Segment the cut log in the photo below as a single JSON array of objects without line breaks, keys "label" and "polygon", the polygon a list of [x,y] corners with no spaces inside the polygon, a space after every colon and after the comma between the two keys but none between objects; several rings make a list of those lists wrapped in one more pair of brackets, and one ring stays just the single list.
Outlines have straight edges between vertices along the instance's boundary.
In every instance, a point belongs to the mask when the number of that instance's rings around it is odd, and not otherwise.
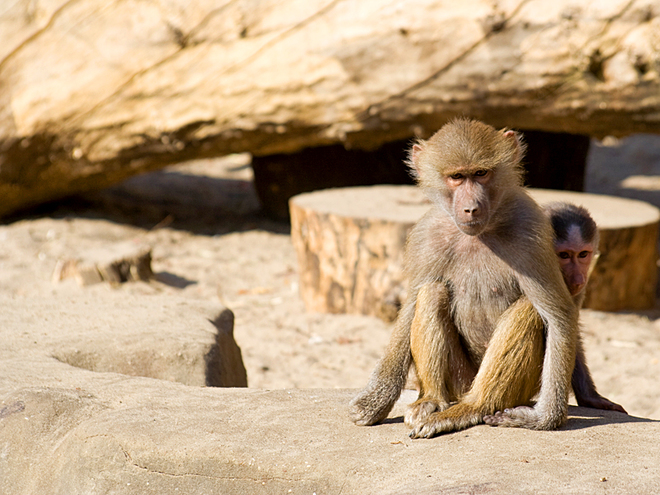
[{"label": "cut log", "polygon": [[583,307],[605,311],[632,310],[650,309],[655,305],[658,276],[658,228],[660,217],[660,209],[641,201],[610,196],[560,191],[551,191],[535,189],[532,193],[535,199],[542,204],[554,201],[568,201],[585,207],[590,211],[600,230],[600,239],[599,250],[601,254],[590,278]]},{"label": "cut log", "polygon": [[336,313],[357,313],[377,316],[386,320],[394,320],[404,290],[402,271],[404,246],[409,229],[428,209],[428,204],[417,188],[410,186],[382,186],[373,186],[330,189],[297,195],[290,200],[292,242],[296,250],[299,266],[301,295],[308,311]]},{"label": "cut log", "polygon": [[274,0],[218,2],[175,0],[164,2],[124,2],[51,0],[46,2],[6,1],[0,16],[0,82],[0,215],[41,202],[110,185],[133,175],[180,161],[246,151],[258,156],[296,152],[306,148],[340,144],[347,148],[371,150],[392,141],[430,135],[453,116],[468,115],[502,127],[598,136],[660,131],[660,63],[657,34],[660,30],[660,9],[650,0],[578,2],[572,0],[503,2],[489,0],[394,2],[363,0],[359,2]]},{"label": "cut log", "polygon": [[[298,256],[301,295],[308,311],[339,313],[357,313],[377,316],[392,321],[405,294],[402,264],[406,237],[413,225],[429,209],[429,203],[418,188],[411,186],[372,186],[323,190],[294,196],[290,202],[293,244]],[[657,241],[660,210],[644,202],[614,197],[563,191],[532,189],[532,194],[540,204],[555,201],[568,201],[585,206],[591,212],[601,231],[600,258],[591,277],[584,307],[607,311],[650,308],[654,306],[657,281]]]},{"label": "cut log", "polygon": [[79,285],[84,286],[91,285],[105,281],[113,284],[117,284],[129,281],[148,280],[153,277],[151,265],[151,247],[144,245],[138,245],[129,241],[116,244],[86,252],[76,257],[59,260],[52,275],[53,282],[58,282],[70,277],[75,278]]}]

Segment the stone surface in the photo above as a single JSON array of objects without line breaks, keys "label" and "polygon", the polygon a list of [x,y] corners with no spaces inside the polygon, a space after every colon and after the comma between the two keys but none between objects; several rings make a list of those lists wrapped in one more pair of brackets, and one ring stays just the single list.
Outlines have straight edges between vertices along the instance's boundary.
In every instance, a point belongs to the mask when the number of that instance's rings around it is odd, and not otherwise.
[{"label": "stone surface", "polygon": [[148,377],[200,386],[248,386],[240,351],[233,338],[233,313],[220,305],[169,297],[137,297],[114,290],[104,290],[100,287],[93,292],[90,288],[76,294],[58,295],[40,300],[0,296],[2,332],[11,332],[30,323],[21,336],[4,337],[4,354],[20,359],[28,357],[39,360],[55,361],[65,365],[96,372],[113,372],[127,375]]},{"label": "stone surface", "polygon": [[[143,295],[131,311],[99,287],[85,289],[75,300],[57,296],[45,302],[3,296],[0,329],[3,346],[0,351],[0,493],[22,494],[203,494],[211,492],[231,494],[311,493],[342,494],[383,493],[602,493],[606,491],[648,493],[657,487],[660,421],[571,407],[569,422],[561,431],[543,432],[480,427],[431,440],[411,441],[401,420],[405,404],[414,399],[414,392],[407,392],[386,424],[367,428],[354,426],[347,417],[346,405],[355,390],[260,390],[204,387],[203,355],[214,340],[215,331],[207,320],[218,312],[206,313],[197,301]],[[98,320],[90,322],[80,321],[91,305],[97,305]],[[108,316],[108,305],[117,308],[111,320]]]},{"label": "stone surface", "polygon": [[[429,209],[430,204],[421,191],[413,186],[373,186],[325,190],[299,195],[291,199],[292,241],[296,249],[300,270],[301,294],[308,310],[335,313],[359,313],[377,316],[390,321],[396,317],[398,307],[405,294],[405,283],[403,275],[403,256],[407,234],[414,224]],[[600,249],[601,254],[588,286],[584,307],[608,311],[652,308],[655,303],[657,279],[657,244],[660,209],[644,202],[608,196],[562,191],[530,189],[532,195],[540,204],[556,201],[568,201],[585,206],[592,214],[601,231]]]},{"label": "stone surface", "polygon": [[[296,494],[517,493],[553,494],[652,493],[657,490],[660,422],[636,417],[571,407],[568,423],[561,431],[543,432],[482,426],[436,439],[411,441],[401,420],[404,405],[400,403],[386,424],[370,427],[356,427],[347,418],[346,405],[355,390],[281,390],[277,391],[200,388],[108,373],[93,374],[70,370],[56,361],[3,360],[0,393],[0,474],[0,491],[17,495],[37,493],[64,494],[146,494],[203,493],[250,494],[292,493]],[[8,379],[21,377],[22,385],[8,384]],[[405,393],[404,402],[413,400],[412,393]]]},{"label": "stone surface", "polygon": [[216,2],[208,0],[193,3],[175,0],[165,3],[48,0],[40,2],[12,2],[0,14],[0,77],[3,87],[0,108],[0,215],[54,198],[107,186],[130,176],[187,159],[246,151],[259,155],[296,152],[304,148],[336,144],[350,148],[373,149],[386,142],[429,135],[454,115],[472,115],[496,126],[600,136],[612,133],[660,132],[660,67],[658,33],[660,18],[655,0],[604,0],[585,4],[575,0],[506,2],[472,0],[458,4],[439,0],[423,0],[411,7],[402,2],[367,0],[359,2],[281,0]]}]

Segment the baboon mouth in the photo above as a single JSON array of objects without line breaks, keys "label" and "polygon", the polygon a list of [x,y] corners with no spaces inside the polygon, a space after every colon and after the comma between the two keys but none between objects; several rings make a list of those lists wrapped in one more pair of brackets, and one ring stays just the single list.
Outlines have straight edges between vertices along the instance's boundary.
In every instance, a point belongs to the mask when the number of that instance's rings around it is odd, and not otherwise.
[{"label": "baboon mouth", "polygon": [[570,285],[568,286],[570,294],[573,296],[574,296],[580,293],[582,290],[585,284],[579,284],[577,285]]},{"label": "baboon mouth", "polygon": [[485,223],[481,221],[471,221],[467,222],[456,223],[459,229],[466,234],[470,235],[474,235],[478,234],[483,231],[485,227]]},{"label": "baboon mouth", "polygon": [[483,226],[484,226],[485,222],[481,220],[473,220],[471,221],[461,222],[458,224],[462,227],[469,228],[479,228]]}]

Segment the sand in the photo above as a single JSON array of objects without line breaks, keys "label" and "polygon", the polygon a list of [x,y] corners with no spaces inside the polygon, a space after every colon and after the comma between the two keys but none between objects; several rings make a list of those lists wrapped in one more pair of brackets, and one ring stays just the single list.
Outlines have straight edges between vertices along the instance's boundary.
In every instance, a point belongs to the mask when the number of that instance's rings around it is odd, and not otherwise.
[{"label": "sand", "polygon": [[[133,179],[110,190],[54,204],[0,224],[0,293],[20,298],[48,298],[57,295],[75,296],[92,289],[78,286],[72,279],[54,284],[50,278],[58,260],[119,241],[139,241],[153,246],[152,266],[157,278],[149,283],[133,282],[114,287],[107,285],[93,288],[100,298],[109,291],[125,291],[139,298],[169,294],[223,304],[235,312],[235,338],[242,350],[250,388],[272,389],[297,388],[357,388],[363,386],[386,344],[392,326],[373,317],[307,313],[298,294],[297,266],[286,223],[270,221],[260,215],[247,156],[239,155],[219,159],[191,162]],[[583,310],[582,321],[587,358],[599,391],[637,416],[660,419],[660,311],[609,313]],[[587,191],[644,199],[660,206],[660,142],[657,137],[639,136],[622,142],[611,140],[592,148],[587,179]]]}]

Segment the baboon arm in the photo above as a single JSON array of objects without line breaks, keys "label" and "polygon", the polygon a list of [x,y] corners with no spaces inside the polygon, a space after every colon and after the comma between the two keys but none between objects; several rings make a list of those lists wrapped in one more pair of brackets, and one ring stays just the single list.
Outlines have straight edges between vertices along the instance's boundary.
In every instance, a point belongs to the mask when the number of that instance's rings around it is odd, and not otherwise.
[{"label": "baboon arm", "polygon": [[[408,372],[412,362],[410,343],[410,323],[413,319],[415,307],[414,302],[408,301],[401,310],[385,353],[374,370],[367,385],[349,404],[349,414],[352,420],[359,426],[368,426],[383,421],[399,398],[407,380]],[[414,301],[414,296],[408,299]]]},{"label": "baboon arm", "polygon": [[615,403],[600,395],[597,391],[586,362],[582,340],[579,339],[577,345],[576,359],[575,366],[572,377],[572,385],[574,394],[577,402],[580,406],[606,410],[612,410],[628,414],[621,405]]},{"label": "baboon arm", "polygon": [[527,259],[511,261],[520,275],[518,280],[521,288],[543,320],[546,326],[546,345],[543,363],[540,392],[534,409],[522,406],[506,410],[502,413],[484,419],[489,424],[507,426],[514,426],[544,430],[556,429],[566,420],[568,409],[568,397],[571,386],[571,379],[575,361],[578,332],[578,309],[571,298],[560,271],[554,260],[555,256],[550,238],[547,243],[539,242],[539,250],[528,249],[531,254]]}]

